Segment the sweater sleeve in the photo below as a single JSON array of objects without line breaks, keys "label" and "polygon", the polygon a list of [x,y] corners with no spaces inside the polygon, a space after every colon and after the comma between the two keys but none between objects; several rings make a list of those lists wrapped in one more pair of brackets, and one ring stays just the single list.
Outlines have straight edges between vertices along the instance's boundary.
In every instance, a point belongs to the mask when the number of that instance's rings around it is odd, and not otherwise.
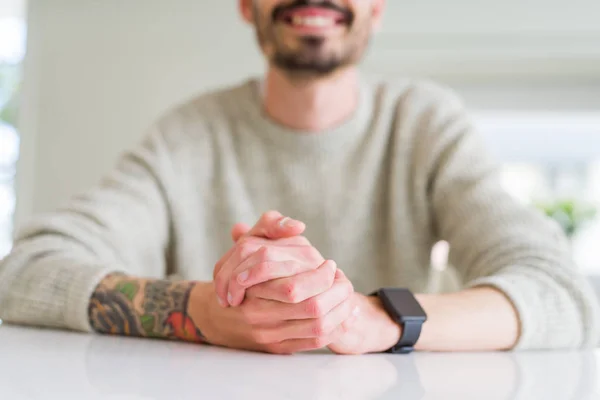
[{"label": "sweater sleeve", "polygon": [[166,194],[163,184],[171,170],[170,159],[166,146],[159,132],[151,132],[136,149],[123,155],[112,173],[91,191],[73,198],[67,206],[51,213],[35,217],[22,227],[16,236],[12,252],[0,262],[0,318],[10,323],[90,331],[87,310],[90,297],[98,283],[109,273],[118,272],[147,277],[166,275],[166,252],[169,242],[169,217]]},{"label": "sweater sleeve", "polygon": [[458,100],[451,98],[429,117],[433,126],[427,143],[429,164],[429,192],[435,228],[439,238],[450,243],[450,262],[457,270],[467,287],[490,286],[501,290],[513,304],[520,318],[521,332],[516,349],[573,348],[597,345],[599,330],[599,317],[596,297],[587,280],[577,269],[572,259],[569,245],[558,224],[532,208],[520,204],[503,189],[497,174],[497,168],[491,159]]}]

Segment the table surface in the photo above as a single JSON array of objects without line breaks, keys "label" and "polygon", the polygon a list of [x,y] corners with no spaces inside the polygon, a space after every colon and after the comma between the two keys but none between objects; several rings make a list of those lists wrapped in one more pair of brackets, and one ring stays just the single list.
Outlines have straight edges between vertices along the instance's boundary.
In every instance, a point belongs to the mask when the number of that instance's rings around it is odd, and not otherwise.
[{"label": "table surface", "polygon": [[584,400],[600,398],[597,381],[600,351],[576,352],[457,353],[451,354],[417,353],[406,355],[337,356],[323,351],[289,356],[277,356],[236,351],[206,346],[152,340],[123,338],[4,326],[0,327],[0,399],[195,399],[325,400],[382,399],[406,400],[417,399],[562,399]]}]

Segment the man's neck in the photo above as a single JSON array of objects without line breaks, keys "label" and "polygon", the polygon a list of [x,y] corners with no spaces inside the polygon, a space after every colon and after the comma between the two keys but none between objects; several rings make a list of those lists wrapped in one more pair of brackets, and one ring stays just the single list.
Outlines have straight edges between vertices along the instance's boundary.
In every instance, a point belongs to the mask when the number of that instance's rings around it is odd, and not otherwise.
[{"label": "man's neck", "polygon": [[266,112],[273,120],[289,128],[316,133],[334,127],[351,116],[357,108],[359,95],[359,83],[358,72],[356,68],[349,68],[339,72],[327,78],[297,81],[292,80],[281,71],[271,67],[267,73],[265,81],[263,105]]}]

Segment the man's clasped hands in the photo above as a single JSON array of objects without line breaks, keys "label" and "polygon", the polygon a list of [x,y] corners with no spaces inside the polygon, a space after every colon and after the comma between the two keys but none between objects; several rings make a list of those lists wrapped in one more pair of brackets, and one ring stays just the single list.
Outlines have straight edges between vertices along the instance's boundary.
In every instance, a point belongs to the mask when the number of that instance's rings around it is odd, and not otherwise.
[{"label": "man's clasped hands", "polygon": [[[188,313],[196,320],[202,321],[199,325],[208,342],[218,346],[280,354],[289,354],[328,347],[331,351],[341,354],[358,354],[383,351],[395,345],[400,336],[400,327],[389,318],[376,297],[368,297],[355,292],[351,282],[333,260],[325,260],[319,251],[302,235],[306,227],[303,223],[284,216],[275,210],[264,214],[253,228],[240,223],[234,226],[231,233],[234,244],[215,265],[213,282],[208,290],[198,291],[197,296],[205,296],[201,301],[194,301],[193,292]],[[199,304],[205,305],[199,311]]]}]

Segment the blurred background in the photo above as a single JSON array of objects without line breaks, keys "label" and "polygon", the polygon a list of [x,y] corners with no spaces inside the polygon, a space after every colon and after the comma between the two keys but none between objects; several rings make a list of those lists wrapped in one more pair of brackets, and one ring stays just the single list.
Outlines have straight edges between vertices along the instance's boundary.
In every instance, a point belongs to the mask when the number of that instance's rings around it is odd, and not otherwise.
[{"label": "blurred background", "polygon": [[[0,0],[0,258],[10,250],[13,225],[35,213],[52,209],[74,193],[86,189],[111,168],[120,151],[133,144],[160,113],[201,91],[237,82],[264,69],[252,32],[237,16],[237,0],[29,0]],[[503,180],[507,190],[520,201],[548,213],[561,224],[572,241],[577,263],[590,275],[600,275],[600,159],[600,2],[596,0],[507,0],[503,2],[475,0],[390,0],[383,29],[374,39],[364,70],[393,77],[411,76],[428,78],[453,86],[465,100],[490,148],[503,164]]]}]

